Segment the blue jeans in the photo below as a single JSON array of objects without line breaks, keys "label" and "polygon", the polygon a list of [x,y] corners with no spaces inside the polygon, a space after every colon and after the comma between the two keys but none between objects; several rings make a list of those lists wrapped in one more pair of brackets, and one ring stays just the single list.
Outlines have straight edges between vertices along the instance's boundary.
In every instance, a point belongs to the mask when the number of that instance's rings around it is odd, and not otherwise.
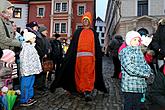
[{"label": "blue jeans", "polygon": [[144,103],[141,102],[141,98],[143,98],[143,94],[141,93],[137,93],[126,92],[122,93],[124,94],[124,110],[142,110],[140,109],[144,107]]},{"label": "blue jeans", "polygon": [[20,83],[21,87],[21,95],[20,102],[23,103],[27,103],[29,100],[30,99],[34,96],[34,89],[33,85],[34,87],[35,75],[30,75],[32,76],[25,76],[21,77],[21,85]]}]

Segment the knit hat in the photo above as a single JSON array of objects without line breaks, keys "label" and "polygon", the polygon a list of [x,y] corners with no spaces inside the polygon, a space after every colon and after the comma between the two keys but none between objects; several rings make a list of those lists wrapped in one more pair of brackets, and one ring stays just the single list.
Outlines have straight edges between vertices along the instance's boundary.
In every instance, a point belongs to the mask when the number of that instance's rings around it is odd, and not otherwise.
[{"label": "knit hat", "polygon": [[40,26],[39,28],[39,32],[42,32],[48,29],[47,28],[46,26]]},{"label": "knit hat", "polygon": [[89,20],[90,24],[92,24],[92,16],[90,12],[87,12],[83,15],[81,23],[82,22],[83,24],[83,21],[85,18]]},{"label": "knit hat", "polygon": [[130,46],[131,46],[131,40],[137,37],[139,37],[141,40],[141,35],[136,31],[129,31],[126,35],[125,40],[127,45]]},{"label": "knit hat", "polygon": [[2,12],[11,7],[15,7],[14,6],[13,4],[10,4],[12,3],[6,0],[0,0],[0,12]]},{"label": "knit hat", "polygon": [[30,27],[31,28],[35,26],[38,26],[38,23],[34,21],[31,22],[27,24],[26,23],[26,27]]},{"label": "knit hat", "polygon": [[12,50],[6,49],[3,50],[3,55],[1,59],[2,60],[5,62],[10,63],[14,61],[15,61],[15,54]]},{"label": "knit hat", "polygon": [[27,29],[25,29],[24,32],[23,36],[24,36],[25,41],[29,41],[35,37],[36,39],[36,35],[34,33],[30,32],[29,33]]}]

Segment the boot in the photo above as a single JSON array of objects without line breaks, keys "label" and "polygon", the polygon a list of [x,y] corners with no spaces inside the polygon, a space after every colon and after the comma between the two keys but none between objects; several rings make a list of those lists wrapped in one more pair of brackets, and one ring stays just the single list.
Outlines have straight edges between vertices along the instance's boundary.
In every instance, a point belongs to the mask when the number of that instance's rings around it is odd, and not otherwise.
[{"label": "boot", "polygon": [[86,102],[91,101],[92,101],[92,99],[91,92],[89,91],[85,91],[84,94],[85,100]]}]

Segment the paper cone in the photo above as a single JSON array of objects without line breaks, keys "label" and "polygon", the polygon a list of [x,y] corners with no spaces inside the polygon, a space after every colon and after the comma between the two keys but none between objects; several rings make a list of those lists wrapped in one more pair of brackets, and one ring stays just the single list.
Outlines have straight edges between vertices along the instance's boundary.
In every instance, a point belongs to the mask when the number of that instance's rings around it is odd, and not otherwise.
[{"label": "paper cone", "polygon": [[13,107],[17,97],[16,95],[7,95],[8,108],[8,110],[12,110]]},{"label": "paper cone", "polygon": [[12,110],[13,107],[17,97],[15,94],[15,91],[11,90],[9,90],[6,96],[7,98],[8,106],[8,110]]}]

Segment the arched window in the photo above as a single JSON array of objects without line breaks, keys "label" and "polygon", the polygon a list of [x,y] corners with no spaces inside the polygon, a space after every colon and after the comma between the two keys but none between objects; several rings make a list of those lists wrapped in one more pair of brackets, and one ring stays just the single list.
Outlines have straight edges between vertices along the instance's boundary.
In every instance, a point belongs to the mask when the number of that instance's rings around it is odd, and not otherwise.
[{"label": "arched window", "polygon": [[144,35],[145,35],[149,34],[148,30],[144,28],[142,28],[137,31],[139,32],[141,36]]}]

